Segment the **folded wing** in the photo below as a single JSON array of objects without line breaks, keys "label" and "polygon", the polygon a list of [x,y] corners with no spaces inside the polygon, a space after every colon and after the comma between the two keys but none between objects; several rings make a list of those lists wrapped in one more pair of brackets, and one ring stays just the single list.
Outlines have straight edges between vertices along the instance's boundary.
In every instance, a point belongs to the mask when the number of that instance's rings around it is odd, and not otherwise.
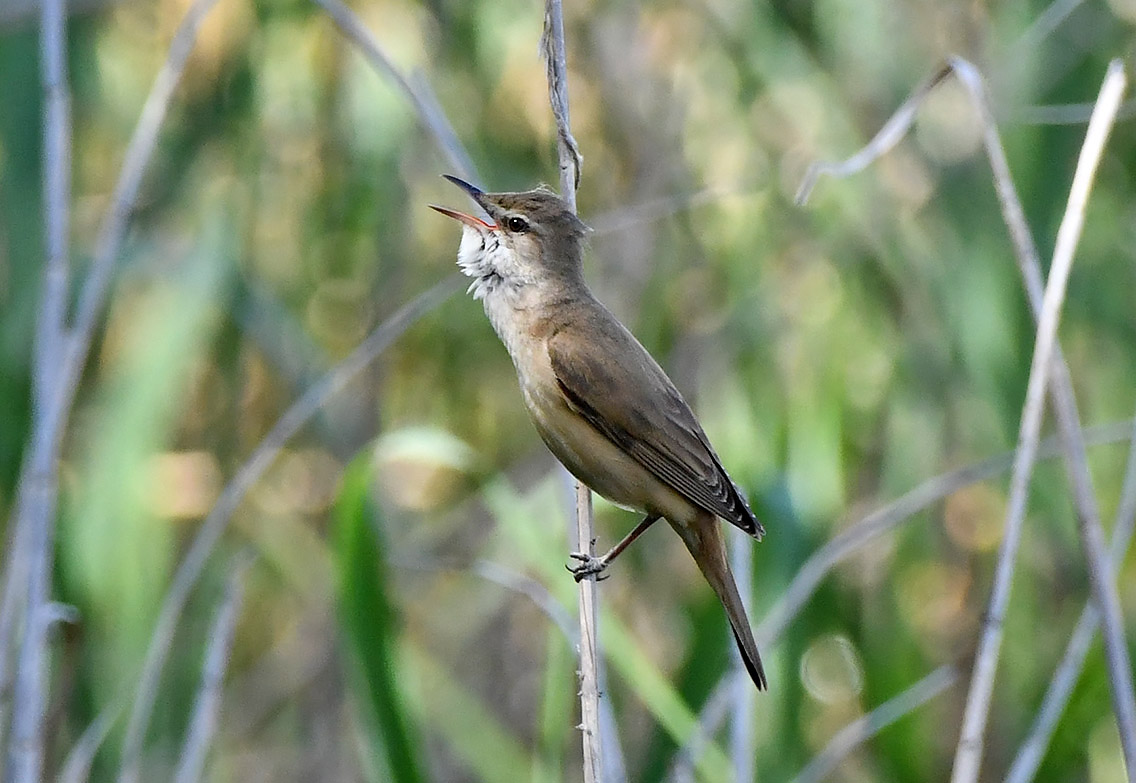
[{"label": "folded wing", "polygon": [[[736,486],[726,473],[694,415],[668,377],[637,340],[608,313],[599,313],[588,332],[592,345],[585,351],[573,349],[578,343],[567,326],[553,335],[547,343],[550,361],[558,383],[569,402],[599,432],[663,482],[694,505],[728,521],[758,539],[765,532]],[[628,395],[626,389],[638,390],[640,394]]]}]

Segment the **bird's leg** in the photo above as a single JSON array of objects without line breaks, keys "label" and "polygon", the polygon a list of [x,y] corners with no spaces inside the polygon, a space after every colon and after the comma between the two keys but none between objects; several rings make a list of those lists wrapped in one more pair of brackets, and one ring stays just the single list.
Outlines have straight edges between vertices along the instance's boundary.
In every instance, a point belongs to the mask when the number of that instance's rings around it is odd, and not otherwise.
[{"label": "bird's leg", "polygon": [[632,531],[606,553],[598,558],[585,553],[575,552],[569,554],[571,558],[580,562],[577,566],[566,566],[577,582],[589,576],[601,573],[610,563],[655,522],[660,519],[660,515],[648,514]]}]

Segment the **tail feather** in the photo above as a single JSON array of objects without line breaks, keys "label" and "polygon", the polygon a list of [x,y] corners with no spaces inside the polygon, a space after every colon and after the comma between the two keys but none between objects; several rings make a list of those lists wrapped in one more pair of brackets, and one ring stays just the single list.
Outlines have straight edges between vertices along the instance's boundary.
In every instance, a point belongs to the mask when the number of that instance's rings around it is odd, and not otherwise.
[{"label": "tail feather", "polygon": [[752,680],[759,691],[768,689],[768,683],[756,645],[751,633],[748,628],[740,633],[731,621],[731,628],[744,665]]},{"label": "tail feather", "polygon": [[741,597],[728,563],[723,535],[717,519],[708,516],[698,518],[692,525],[670,522],[683,539],[707,581],[714,590],[723,606],[744,665],[755,685],[760,691],[768,688],[767,680]]}]

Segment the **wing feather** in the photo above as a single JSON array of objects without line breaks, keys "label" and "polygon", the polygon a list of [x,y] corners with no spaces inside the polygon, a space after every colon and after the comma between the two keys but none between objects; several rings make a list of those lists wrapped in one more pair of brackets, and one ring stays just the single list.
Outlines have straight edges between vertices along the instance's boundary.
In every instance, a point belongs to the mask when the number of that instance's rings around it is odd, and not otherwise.
[{"label": "wing feather", "polygon": [[606,311],[587,330],[592,345],[582,351],[582,337],[566,326],[551,336],[547,343],[550,362],[561,390],[578,412],[599,432],[647,470],[693,504],[735,525],[759,539],[764,532],[742,495],[727,474],[691,410],[668,377],[639,342]]}]

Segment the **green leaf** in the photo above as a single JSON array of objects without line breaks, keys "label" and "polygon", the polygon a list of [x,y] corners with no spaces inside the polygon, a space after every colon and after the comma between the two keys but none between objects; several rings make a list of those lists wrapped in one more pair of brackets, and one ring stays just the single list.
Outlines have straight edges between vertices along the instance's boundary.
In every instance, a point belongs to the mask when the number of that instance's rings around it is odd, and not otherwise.
[{"label": "green leaf", "polygon": [[385,568],[385,544],[380,536],[376,510],[369,497],[371,474],[370,460],[368,455],[357,459],[347,469],[334,513],[335,563],[338,579],[338,600],[340,621],[350,659],[350,668],[354,683],[352,694],[372,731],[372,751],[385,760],[391,780],[401,783],[417,783],[425,779],[419,759],[418,748],[399,688],[399,670],[396,649],[397,630],[395,616],[388,593],[388,581]]}]

